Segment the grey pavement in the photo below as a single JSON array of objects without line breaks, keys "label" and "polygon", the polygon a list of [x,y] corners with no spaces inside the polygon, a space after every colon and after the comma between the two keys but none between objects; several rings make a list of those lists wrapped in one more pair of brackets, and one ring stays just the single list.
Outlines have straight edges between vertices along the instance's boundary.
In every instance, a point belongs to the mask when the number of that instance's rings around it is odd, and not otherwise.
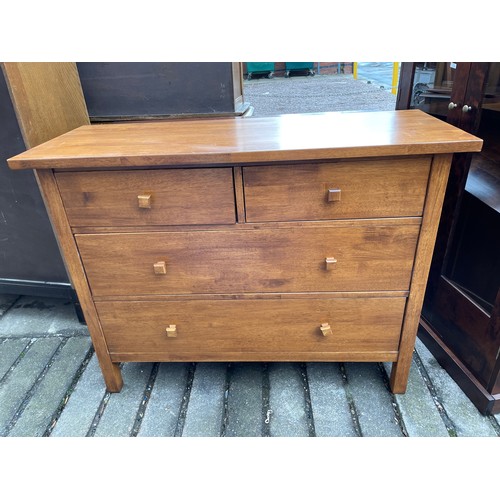
[{"label": "grey pavement", "polygon": [[[389,363],[125,363],[122,367],[124,386],[120,393],[112,394],[106,391],[86,326],[79,323],[73,305],[65,300],[0,294],[0,436],[97,437],[126,436],[151,437],[405,437],[474,437],[491,438],[500,437],[500,416],[482,416],[418,339],[405,395],[394,395],[388,390]],[[394,109],[395,96],[388,91],[346,75],[317,75],[313,77],[299,77],[251,80],[245,83],[245,98],[253,108],[253,117],[284,113]]]},{"label": "grey pavement", "polygon": [[[390,363],[125,363],[122,368],[124,387],[120,393],[107,393],[85,325],[79,324],[75,313],[71,314],[64,300],[47,299],[47,307],[41,307],[45,299],[37,298],[42,317],[41,324],[50,325],[50,332],[43,332],[33,319],[32,310],[21,305],[35,301],[33,297],[0,296],[5,311],[0,320],[0,436],[112,437],[248,437],[496,437],[500,436],[500,416],[482,416],[418,339],[406,394],[394,395],[387,389]],[[23,325],[21,310],[25,312],[34,332],[24,331],[23,337],[13,333],[10,322]]]},{"label": "grey pavement", "polygon": [[396,96],[376,85],[370,84],[364,79],[353,80],[352,75],[340,75],[329,75],[299,76],[287,78],[259,79],[245,81],[243,93],[244,99],[253,109],[253,116],[258,117],[294,113],[353,111],[372,111],[395,110]]}]

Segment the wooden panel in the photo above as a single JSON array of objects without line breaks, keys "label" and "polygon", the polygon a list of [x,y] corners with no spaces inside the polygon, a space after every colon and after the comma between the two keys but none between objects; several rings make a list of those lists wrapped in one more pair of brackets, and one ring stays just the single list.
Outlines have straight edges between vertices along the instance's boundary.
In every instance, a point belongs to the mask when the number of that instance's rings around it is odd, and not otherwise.
[{"label": "wooden panel", "polygon": [[[163,233],[76,235],[77,242],[94,296],[191,293],[288,292],[319,291],[408,290],[419,226],[366,226],[355,227],[267,229],[242,231],[204,231]],[[155,275],[153,265],[159,261],[166,262],[166,275]],[[332,257],[338,261],[328,271],[326,259]]]},{"label": "wooden panel", "polygon": [[[268,354],[269,359],[275,359],[276,353],[299,352],[304,353],[304,362],[308,357],[306,353],[327,353],[345,353],[354,352],[371,353],[376,359],[377,353],[393,352],[397,350],[405,298],[340,299],[326,300],[316,298],[312,300],[296,300],[274,299],[265,300],[130,302],[97,302],[96,306],[111,353],[134,353],[139,357],[146,354],[155,359],[184,359],[187,354],[191,360],[199,360],[210,354],[218,358],[227,360],[227,353],[231,351],[233,360],[248,360]],[[319,329],[324,322],[331,326],[332,334],[325,337]],[[173,338],[167,337],[166,328],[175,325],[177,336]]]},{"label": "wooden panel", "polygon": [[439,363],[443,367],[459,386],[460,388],[481,412],[486,414],[499,412],[500,394],[491,394],[487,392],[482,384],[441,339],[434,329],[426,321],[421,319],[418,334],[420,339],[429,350]]},{"label": "wooden panel", "polygon": [[495,364],[498,347],[498,339],[491,335],[488,329],[490,321],[490,315],[471,300],[471,298],[447,280],[442,277],[436,291],[431,310],[425,310],[425,318],[438,333],[442,340],[480,381],[486,387],[491,376],[492,371]]},{"label": "wooden panel", "polygon": [[415,342],[432,255],[447,181],[451,163],[452,155],[438,155],[433,159],[429,183],[429,187],[426,199],[421,231],[415,256],[415,264],[412,275],[412,282],[404,319],[401,337],[400,352],[397,362],[393,364],[390,380],[391,388],[394,393],[405,393],[413,354],[413,349]]},{"label": "wooden panel", "polygon": [[217,169],[195,169],[153,170],[122,172],[85,172],[81,173],[65,172],[56,173],[56,177],[69,221],[71,225],[119,226],[128,225],[232,224],[236,221],[232,169],[227,167]]},{"label": "wooden panel", "polygon": [[0,285],[1,293],[18,294],[20,286],[25,285],[27,280],[54,290],[54,285],[43,285],[47,283],[65,283],[69,282],[35,178],[32,171],[12,171],[7,166],[6,159],[26,149],[16,115],[2,71],[0,70],[0,249]]},{"label": "wooden panel", "polygon": [[410,216],[420,216],[422,212],[430,166],[430,157],[411,159],[355,161],[323,164],[310,164],[280,167],[273,166],[253,167],[244,167],[243,172],[245,192],[247,222],[333,219]]},{"label": "wooden panel", "polygon": [[15,104],[16,112],[26,146],[31,148],[51,139],[83,125],[89,125],[89,120],[87,110],[78,74],[75,63],[67,62],[51,63],[35,62],[13,63],[3,63],[3,68],[12,98]]},{"label": "wooden panel", "polygon": [[121,390],[123,383],[119,366],[111,361],[106,343],[86,279],[85,272],[76,247],[53,174],[51,171],[36,172],[36,177],[38,182],[54,228],[58,237],[58,243],[73,285],[77,293],[94,347],[106,384],[108,391],[117,393]]},{"label": "wooden panel", "polygon": [[85,126],[53,140],[39,148],[24,153],[9,160],[9,166],[14,169],[31,168],[76,168],[152,166],[157,165],[193,165],[222,163],[296,161],[365,157],[479,151],[483,141],[419,110],[376,112],[299,114],[247,119],[241,118],[228,118],[212,120],[190,120],[138,123],[123,123]]}]

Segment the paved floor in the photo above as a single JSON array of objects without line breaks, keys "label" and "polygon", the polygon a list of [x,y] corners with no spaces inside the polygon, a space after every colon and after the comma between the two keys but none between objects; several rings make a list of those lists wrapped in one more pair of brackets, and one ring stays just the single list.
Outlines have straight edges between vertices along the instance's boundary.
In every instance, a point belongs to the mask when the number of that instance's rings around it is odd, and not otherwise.
[{"label": "paved floor", "polygon": [[365,79],[354,80],[352,75],[316,75],[314,76],[294,76],[289,78],[277,77],[271,79],[263,78],[253,79],[249,81],[245,80],[243,92],[244,98],[253,108],[253,117],[274,116],[278,114],[318,112],[347,111],[372,111],[395,110],[396,96],[389,91],[382,89],[377,85],[371,84]]},{"label": "paved floor", "polygon": [[405,395],[392,395],[388,389],[389,364],[377,363],[128,363],[123,366],[124,388],[119,394],[111,394],[106,391],[86,327],[78,322],[72,304],[59,299],[5,295],[0,297],[0,436],[254,436],[290,437],[405,436],[475,436],[500,437],[500,416],[482,416],[421,343],[417,344],[408,390]]},{"label": "paved floor", "polygon": [[[390,92],[392,88],[393,71],[394,67],[394,62],[358,62],[357,78],[360,80]],[[398,68],[398,76],[400,69],[400,62]]]},{"label": "paved floor", "polygon": [[[288,437],[309,436],[461,436],[500,437],[500,416],[483,417],[421,343],[417,342],[407,393],[393,396],[388,389],[388,363],[128,363],[123,366],[124,388],[119,394],[111,394],[106,391],[86,327],[78,322],[73,306],[63,300],[0,294],[0,436],[284,436]],[[245,99],[252,105],[255,116],[302,112],[394,109],[395,97],[389,92],[346,75],[317,77],[299,77],[251,80],[245,83]]]}]

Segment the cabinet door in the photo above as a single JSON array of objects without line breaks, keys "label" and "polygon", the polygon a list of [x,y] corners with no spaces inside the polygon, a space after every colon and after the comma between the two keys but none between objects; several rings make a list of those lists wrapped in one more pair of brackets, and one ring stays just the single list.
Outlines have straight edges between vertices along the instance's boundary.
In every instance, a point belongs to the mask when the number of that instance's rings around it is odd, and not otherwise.
[{"label": "cabinet door", "polygon": [[450,62],[420,62],[415,63],[402,63],[401,74],[396,109],[420,109],[453,125],[472,133],[477,129],[484,84],[490,63]]},{"label": "cabinet door", "polygon": [[[397,109],[418,108],[482,138],[484,143],[481,153],[454,155],[429,276],[422,315],[425,334],[422,339],[444,364],[471,399],[483,410],[491,405],[491,400],[484,400],[485,391],[493,396],[500,390],[500,335],[498,315],[500,311],[500,145],[500,63],[405,63],[402,67]],[[454,367],[457,363],[469,370],[465,375]],[[444,347],[445,354],[437,348],[437,338]],[[480,391],[470,387],[483,387]]]}]

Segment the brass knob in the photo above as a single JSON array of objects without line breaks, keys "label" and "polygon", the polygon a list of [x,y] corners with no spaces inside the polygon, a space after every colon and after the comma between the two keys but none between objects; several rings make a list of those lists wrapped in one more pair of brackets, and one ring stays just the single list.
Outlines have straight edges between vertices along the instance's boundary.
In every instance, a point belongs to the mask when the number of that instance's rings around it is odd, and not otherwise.
[{"label": "brass knob", "polygon": [[472,107],[467,105],[464,105],[462,109],[463,114],[464,113],[467,113],[471,111],[472,109]]},{"label": "brass knob", "polygon": [[177,337],[177,334],[176,325],[170,325],[166,328],[166,331],[167,337],[173,338],[171,337]]},{"label": "brass knob", "polygon": [[458,107],[458,104],[451,102],[448,105],[448,109],[451,110],[452,110]]},{"label": "brass knob", "polygon": [[331,325],[330,327],[329,323],[323,323],[322,325],[321,323],[320,329],[323,335],[323,336],[327,336],[332,335]]},{"label": "brass knob", "polygon": [[151,204],[152,198],[150,194],[143,194],[137,196],[138,200],[138,204],[139,208],[144,209],[149,209],[151,208]]}]

